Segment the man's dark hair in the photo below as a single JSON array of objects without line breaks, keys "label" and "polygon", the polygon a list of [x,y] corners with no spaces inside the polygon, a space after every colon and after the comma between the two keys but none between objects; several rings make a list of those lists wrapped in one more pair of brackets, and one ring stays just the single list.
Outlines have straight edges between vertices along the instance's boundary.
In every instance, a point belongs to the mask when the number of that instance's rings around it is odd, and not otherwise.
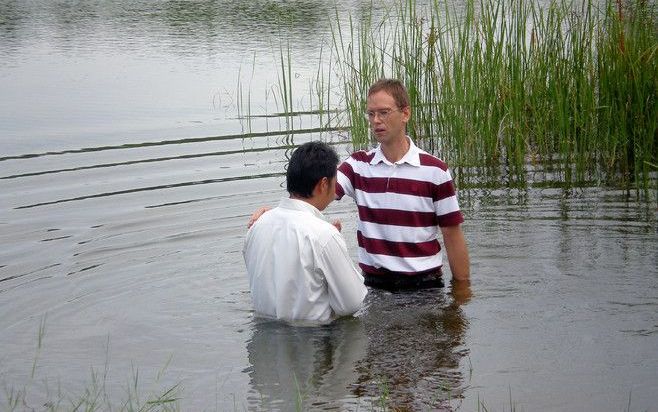
[{"label": "man's dark hair", "polygon": [[315,141],[302,144],[294,151],[289,162],[286,175],[287,191],[292,194],[305,198],[312,197],[314,187],[324,176],[330,179],[336,177],[339,158],[333,148],[323,142]]}]

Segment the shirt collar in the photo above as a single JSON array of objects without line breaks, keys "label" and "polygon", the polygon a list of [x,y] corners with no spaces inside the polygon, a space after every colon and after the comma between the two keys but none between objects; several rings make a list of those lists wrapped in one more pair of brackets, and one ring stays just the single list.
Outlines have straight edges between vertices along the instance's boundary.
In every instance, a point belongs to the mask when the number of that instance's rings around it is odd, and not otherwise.
[{"label": "shirt collar", "polygon": [[309,203],[302,200],[283,197],[279,203],[279,207],[286,209],[300,211],[309,213],[323,220],[326,220],[323,214],[314,206]]},{"label": "shirt collar", "polygon": [[[401,164],[407,163],[410,165],[420,167],[420,153],[418,148],[410,137],[406,136],[408,140],[409,144],[409,149],[403,157],[394,164]],[[381,143],[374,149],[375,151],[374,155],[370,163],[371,165],[375,165],[381,162],[386,163],[384,164],[392,165],[393,163],[388,160],[383,153],[381,147]]]}]

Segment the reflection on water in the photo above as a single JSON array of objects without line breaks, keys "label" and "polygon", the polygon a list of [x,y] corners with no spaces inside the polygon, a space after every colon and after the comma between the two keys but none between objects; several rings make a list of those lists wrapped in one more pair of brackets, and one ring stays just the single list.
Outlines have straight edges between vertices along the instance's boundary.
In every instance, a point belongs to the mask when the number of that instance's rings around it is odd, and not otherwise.
[{"label": "reflection on water", "polygon": [[[308,39],[326,33],[327,19],[335,11],[330,2],[305,0],[289,1],[267,1],[207,0],[194,2],[193,7],[186,1],[164,0],[157,1],[127,0],[108,2],[83,2],[67,0],[49,1],[21,1],[3,0],[0,4],[0,11],[3,18],[0,24],[0,35],[6,47],[17,46],[17,42],[34,40],[33,35],[40,37],[50,34],[60,48],[97,47],[114,48],[120,46],[115,41],[123,38],[122,46],[133,48],[142,48],[147,38],[153,47],[165,47],[174,53],[190,54],[217,47],[218,43],[230,40],[236,43],[264,49],[270,46],[267,42],[283,33],[290,41],[303,47],[309,47]],[[101,33],[112,34],[110,38],[100,39]],[[338,9],[342,14],[346,11],[344,6]],[[187,44],[186,48],[179,47],[183,41]]]},{"label": "reflection on water", "polygon": [[259,319],[254,322],[252,338],[247,342],[248,358],[250,365],[245,371],[250,377],[250,391],[248,396],[249,410],[285,411],[296,410],[344,410],[351,404],[350,410],[356,402],[351,392],[357,377],[355,365],[366,355],[368,341],[362,320],[345,318],[330,325],[315,327],[300,327],[269,320]]},{"label": "reflection on water", "polygon": [[[341,19],[354,12],[354,5],[347,1],[334,10],[333,5],[319,1],[267,1],[247,2],[227,0],[183,1],[164,1],[124,0],[112,2],[44,1],[3,1],[0,6],[0,86],[3,91],[0,101],[0,142],[3,146],[3,155],[18,155],[169,139],[243,133],[243,125],[233,120],[245,113],[260,115],[283,111],[276,86],[281,67],[278,58],[280,44],[290,44],[293,61],[291,77],[295,110],[310,110],[307,88],[316,78],[320,62],[320,49],[327,49],[331,35],[329,16],[339,15]],[[255,133],[279,132],[276,118],[272,125],[263,119],[252,122]]]},{"label": "reflection on water", "polygon": [[367,410],[374,405],[381,406],[382,401],[395,410],[450,410],[450,400],[459,399],[465,383],[460,362],[468,352],[464,340],[468,323],[457,300],[445,295],[442,289],[415,292],[391,293],[371,289],[363,310],[356,319],[342,319],[331,325],[318,327],[294,327],[283,323],[261,319],[254,321],[253,334],[247,345],[250,366],[245,371],[250,377],[249,409],[270,410]]},{"label": "reflection on water", "polygon": [[424,410],[449,408],[449,399],[460,398],[465,383],[460,362],[468,352],[464,339],[467,331],[468,322],[459,304],[451,297],[446,296],[441,288],[414,292],[390,293],[379,291],[372,292],[362,319],[369,340],[367,356],[357,364],[359,379],[355,389],[357,395],[376,399],[385,392],[389,394],[388,405],[396,410]]}]

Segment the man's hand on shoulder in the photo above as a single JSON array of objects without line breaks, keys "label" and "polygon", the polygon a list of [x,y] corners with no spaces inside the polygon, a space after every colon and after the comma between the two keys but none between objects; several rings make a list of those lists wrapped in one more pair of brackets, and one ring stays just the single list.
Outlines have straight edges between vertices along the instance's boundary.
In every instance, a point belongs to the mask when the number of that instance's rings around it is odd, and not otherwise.
[{"label": "man's hand on shoulder", "polygon": [[251,216],[247,224],[247,228],[251,228],[256,221],[266,212],[272,209],[268,206],[264,206],[257,209]]}]

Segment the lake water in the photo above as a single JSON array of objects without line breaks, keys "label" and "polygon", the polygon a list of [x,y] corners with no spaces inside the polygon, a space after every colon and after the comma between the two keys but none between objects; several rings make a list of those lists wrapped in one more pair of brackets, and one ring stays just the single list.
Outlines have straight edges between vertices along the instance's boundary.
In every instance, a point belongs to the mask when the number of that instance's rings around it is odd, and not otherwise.
[{"label": "lake water", "polygon": [[[372,290],[357,317],[319,328],[296,328],[254,318],[241,251],[248,217],[257,206],[274,204],[284,195],[282,171],[293,145],[313,139],[330,140],[344,157],[351,149],[345,132],[317,132],[322,121],[315,115],[294,116],[295,133],[285,132],[285,119],[270,116],[239,120],[245,106],[237,90],[251,91],[248,105],[253,114],[277,113],[278,49],[282,38],[291,43],[296,108],[308,109],[307,89],[317,74],[320,47],[328,51],[330,32],[327,15],[335,10],[323,1],[91,1],[0,0],[0,383],[0,410],[7,408],[9,394],[25,393],[19,411],[59,400],[63,411],[95,385],[116,406],[136,391],[143,402],[177,384],[181,410],[315,410],[381,410],[381,402],[400,410],[479,410],[479,402],[489,410],[658,410],[658,229],[656,204],[637,203],[615,188],[474,189],[460,193],[472,263],[472,287],[467,291],[439,290],[393,294]],[[326,214],[343,221],[343,232],[356,260],[355,207],[347,200],[331,204]],[[360,16],[371,2],[339,1],[339,17]]]}]

